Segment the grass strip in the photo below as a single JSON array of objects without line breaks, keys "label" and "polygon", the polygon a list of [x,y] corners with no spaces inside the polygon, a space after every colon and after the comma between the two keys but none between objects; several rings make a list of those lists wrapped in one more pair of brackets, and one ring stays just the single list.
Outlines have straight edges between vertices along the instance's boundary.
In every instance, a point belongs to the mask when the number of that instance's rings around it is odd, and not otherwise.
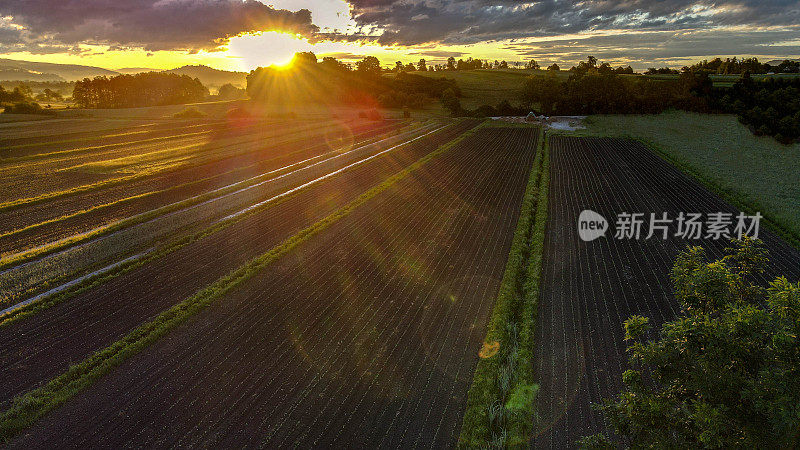
[{"label": "grass strip", "polygon": [[[256,183],[268,180],[268,178],[252,180],[247,180],[243,183],[221,188],[170,204],[124,219],[114,222],[103,227],[98,227],[93,230],[37,247],[33,249],[18,252],[0,260],[0,270],[24,263],[35,258],[46,256],[82,242],[102,236],[155,218],[162,215],[244,188]],[[95,211],[123,205],[128,202],[186,187],[215,178],[232,174],[250,167],[234,169],[205,179],[191,181],[168,188],[121,199],[115,202],[97,206],[78,212],[28,226],[2,234],[1,237],[23,232]],[[386,134],[367,139],[357,143],[359,147],[370,145],[380,140],[407,132],[412,131],[414,127],[407,126]],[[280,176],[289,171],[304,167],[305,165],[296,167],[276,169],[271,175],[272,178]],[[290,156],[306,151],[301,149],[281,156],[282,157]],[[322,154],[312,158],[325,156]],[[420,128],[426,125],[422,124]]]},{"label": "grass strip", "polygon": [[[529,177],[504,274],[492,312],[483,346],[470,389],[458,443],[459,447],[482,447],[526,443],[532,425],[533,401],[536,392],[532,380],[532,368],[534,315],[528,315],[528,311],[535,310],[538,293],[538,278],[534,283],[527,280],[528,273],[536,271],[530,267],[531,255],[537,251],[541,254],[541,245],[536,246],[536,231],[540,225],[543,231],[546,211],[539,213],[538,205],[547,194],[545,182],[548,165],[546,150],[539,139],[537,151]],[[541,256],[534,258],[541,267]]]},{"label": "grass strip", "polygon": [[517,412],[509,417],[507,444],[514,445],[527,445],[532,435],[535,409],[535,398],[539,388],[535,383],[534,376],[535,328],[537,323],[544,242],[548,212],[548,202],[550,175],[549,166],[549,140],[545,138],[543,156],[534,224],[529,241],[529,253],[524,281],[522,285],[522,297],[523,301],[519,335],[519,361],[515,367],[514,379],[516,383],[512,391],[512,396],[515,403],[506,406]]},{"label": "grass strip", "polygon": [[318,234],[368,201],[391,187],[433,159],[444,153],[471,133],[467,132],[423,157],[364,193],[338,210],[289,238],[269,251],[253,259],[184,300],[163,312],[154,319],[139,326],[124,337],[69,368],[66,372],[41,387],[15,398],[11,407],[0,415],[0,441],[7,441],[53,409],[86,388],[126,360],[151,344],[222,296],[251,278],[259,271],[313,236]]},{"label": "grass strip", "polygon": [[723,187],[711,178],[703,174],[684,161],[671,155],[659,145],[646,139],[635,137],[633,139],[640,142],[668,163],[696,180],[702,185],[738,209],[749,215],[753,215],[758,211],[762,216],[762,221],[774,232],[800,250],[800,233],[773,215],[756,200],[748,199],[743,195],[735,191]]}]

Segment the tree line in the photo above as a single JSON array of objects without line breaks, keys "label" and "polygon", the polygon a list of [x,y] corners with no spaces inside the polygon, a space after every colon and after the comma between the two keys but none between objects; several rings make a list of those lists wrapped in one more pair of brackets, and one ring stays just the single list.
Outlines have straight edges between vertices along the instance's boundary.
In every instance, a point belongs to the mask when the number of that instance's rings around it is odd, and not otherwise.
[{"label": "tree line", "polygon": [[521,103],[516,107],[504,102],[495,106],[485,105],[471,111],[463,109],[457,96],[447,93],[441,97],[442,105],[454,116],[473,116],[524,115],[530,110],[546,115],[639,114],[659,113],[671,108],[697,112],[734,114],[757,135],[769,135],[786,144],[800,140],[800,78],[769,78],[754,81],[746,71],[732,87],[714,87],[708,71],[701,69],[681,71],[677,77],[666,79],[620,76],[620,72],[590,56],[571,70],[570,76],[565,79],[552,73],[535,74],[527,78],[520,93]]},{"label": "tree line", "polygon": [[754,57],[750,58],[740,58],[734,57],[725,59],[715,58],[712,61],[704,60],[690,66],[684,66],[681,70],[673,69],[668,67],[658,68],[649,68],[644,73],[648,75],[661,74],[678,74],[682,72],[705,72],[711,74],[740,74],[747,73],[756,74],[779,73],[800,73],[800,61],[785,60],[775,66],[768,63],[760,63],[758,59]]},{"label": "tree line", "polygon": [[455,81],[442,78],[433,78],[416,75],[402,71],[391,77],[384,76],[379,60],[373,56],[368,56],[355,63],[354,67],[328,56],[319,61],[313,52],[302,52],[296,54],[289,68],[269,66],[256,68],[247,77],[247,94],[251,99],[270,104],[296,105],[303,104],[349,104],[364,107],[403,107],[416,108],[421,107],[431,99],[440,98],[445,90],[450,89],[460,95],[460,91]]},{"label": "tree line", "polygon": [[736,114],[741,122],[750,128],[755,135],[770,135],[780,142],[786,144],[800,140],[800,78],[769,78],[762,80],[753,80],[747,71],[742,76],[731,88],[723,89],[715,89],[709,99],[714,109],[725,112]]},{"label": "tree line", "polygon": [[153,106],[180,104],[201,101],[209,94],[208,89],[196,78],[192,78],[186,75],[179,75],[172,73],[151,72],[132,75],[120,75],[111,77],[99,76],[92,79],[86,78],[76,83],[73,92],[73,101],[78,105],[85,108],[119,108]]},{"label": "tree line", "polygon": [[[19,84],[11,90],[7,90],[2,86],[0,86],[0,106],[2,106],[4,113],[23,114],[54,114],[49,109],[49,104],[47,108],[43,108],[38,103],[34,102],[34,95],[32,89],[28,86],[24,84]],[[61,95],[57,92],[53,91],[45,87],[45,91],[35,96],[37,100],[61,99]]]}]

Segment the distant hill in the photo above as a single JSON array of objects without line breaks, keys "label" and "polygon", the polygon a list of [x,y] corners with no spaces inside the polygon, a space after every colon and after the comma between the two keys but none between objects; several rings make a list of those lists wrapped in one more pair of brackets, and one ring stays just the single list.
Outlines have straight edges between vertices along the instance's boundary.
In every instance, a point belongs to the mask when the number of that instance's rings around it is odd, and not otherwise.
[{"label": "distant hill", "polygon": [[157,71],[155,72],[161,71],[161,69],[145,68],[121,68],[119,69],[115,69],[115,71],[121,74],[133,74],[150,72]]},{"label": "distant hill", "polygon": [[0,80],[7,81],[38,81],[47,82],[64,81],[64,79],[56,74],[48,73],[41,73],[18,68],[14,68],[0,67]]},{"label": "distant hill", "polygon": [[799,61],[800,63],[800,59],[795,59],[787,58],[785,59],[775,60],[767,61],[766,64],[768,64],[772,66],[776,66],[780,64],[785,60],[787,59],[791,61]]},{"label": "distant hill", "polygon": [[[7,81],[74,81],[97,76],[113,76],[123,74],[134,74],[143,72],[160,71],[159,69],[145,68],[126,68],[111,70],[90,66],[25,61],[0,58],[0,80]],[[238,87],[245,87],[247,74],[243,72],[236,72],[220,70],[203,65],[189,65],[164,71],[197,78],[207,87],[218,87],[228,83],[232,84]]]},{"label": "distant hill", "polygon": [[246,79],[247,73],[243,72],[236,72],[220,70],[203,65],[189,65],[166,71],[167,72],[175,73],[181,75],[187,75],[193,78],[198,78],[206,87],[213,86],[217,87],[229,83],[239,87],[244,87],[246,84]]},{"label": "distant hill", "polygon": [[0,80],[19,81],[72,81],[102,75],[110,76],[117,75],[117,72],[97,67],[79,65],[24,61],[10,59],[0,58]]}]

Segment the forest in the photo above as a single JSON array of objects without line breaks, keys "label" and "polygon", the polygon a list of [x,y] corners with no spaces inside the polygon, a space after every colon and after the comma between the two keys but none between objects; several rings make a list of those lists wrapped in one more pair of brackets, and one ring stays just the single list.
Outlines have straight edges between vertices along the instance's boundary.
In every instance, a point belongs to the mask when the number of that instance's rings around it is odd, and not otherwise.
[{"label": "forest", "polygon": [[153,106],[179,104],[201,101],[209,94],[208,89],[196,78],[171,73],[150,72],[131,75],[122,75],[110,77],[99,76],[92,79],[86,78],[81,81],[76,82],[73,94],[73,100],[78,106],[86,108],[119,108]]},{"label": "forest", "polygon": [[401,108],[399,107],[419,108],[432,99],[440,98],[447,89],[460,96],[460,91],[455,81],[442,78],[425,77],[405,72],[399,72],[392,77],[383,75],[379,60],[372,56],[366,57],[356,63],[354,68],[331,57],[325,57],[319,62],[313,52],[296,53],[290,68],[269,66],[256,68],[247,77],[247,94],[251,99],[273,104],[300,104],[309,102],[325,104],[347,104],[363,106]]}]

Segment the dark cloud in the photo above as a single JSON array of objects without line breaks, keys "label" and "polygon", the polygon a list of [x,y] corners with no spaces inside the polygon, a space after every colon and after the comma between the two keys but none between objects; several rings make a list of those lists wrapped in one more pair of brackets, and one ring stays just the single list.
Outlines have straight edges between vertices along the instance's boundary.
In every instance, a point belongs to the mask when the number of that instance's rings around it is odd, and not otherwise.
[{"label": "dark cloud", "polygon": [[[45,41],[55,44],[71,45],[79,43],[95,43],[144,48],[148,50],[215,50],[229,38],[244,32],[275,30],[311,36],[319,30],[311,21],[311,13],[306,9],[291,11],[273,8],[255,0],[0,0],[0,16],[10,16],[14,24],[25,26],[29,45],[42,45]],[[9,44],[4,40],[0,40],[0,44]]]},{"label": "dark cloud", "polygon": [[424,50],[422,51],[416,51],[408,53],[414,55],[426,56],[434,58],[439,58],[460,57],[465,55],[468,53],[456,51],[434,50]]},{"label": "dark cloud", "polygon": [[753,55],[761,56],[766,60],[770,58],[782,59],[788,55],[800,55],[800,41],[796,40],[799,32],[790,30],[762,31],[755,30],[749,31],[725,30],[716,29],[703,31],[676,31],[646,32],[593,36],[577,39],[551,39],[540,42],[506,44],[502,48],[515,52],[522,59],[534,58],[542,64],[558,63],[571,65],[591,54],[601,60],[613,62],[617,64],[632,64],[637,70],[656,65],[669,65],[674,66],[708,57],[709,55],[726,57]]},{"label": "dark cloud", "polygon": [[318,58],[328,57],[332,57],[338,60],[347,61],[353,61],[363,59],[365,55],[356,54],[349,52],[332,52],[330,53],[323,53],[318,55],[317,54]]},{"label": "dark cloud", "polygon": [[514,1],[510,0],[348,0],[352,7],[352,16],[358,26],[382,30],[375,39],[382,44],[414,45],[430,43],[465,44],[487,41],[549,36],[603,30],[669,30],[704,29],[739,25],[760,26],[793,26],[800,23],[800,3],[796,0],[701,0],[665,0],[661,1],[625,0],[572,1],[566,0]]}]

